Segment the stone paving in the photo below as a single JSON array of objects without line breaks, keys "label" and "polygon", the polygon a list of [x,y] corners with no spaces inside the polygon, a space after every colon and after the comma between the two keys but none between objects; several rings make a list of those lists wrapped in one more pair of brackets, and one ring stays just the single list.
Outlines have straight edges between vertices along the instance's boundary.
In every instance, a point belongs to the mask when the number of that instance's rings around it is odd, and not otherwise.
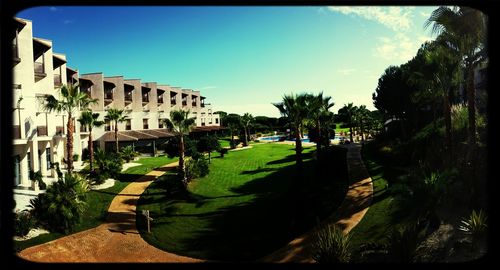
[{"label": "stone paving", "polygon": [[[159,170],[154,170],[129,185],[115,197],[109,208],[107,221],[98,227],[57,239],[53,241],[23,250],[18,255],[24,259],[36,262],[205,262],[202,260],[181,256],[160,250],[150,245],[142,239],[136,227],[136,203],[140,196],[152,181],[163,174],[168,170],[177,166],[177,162],[165,166]],[[309,251],[313,234],[318,228],[331,224],[340,225],[346,234],[359,223],[371,204],[373,189],[372,182],[360,156],[360,145],[356,144],[345,145],[348,150],[347,160],[350,184],[346,197],[339,208],[333,215],[306,234],[292,241],[284,247],[261,259],[257,262],[314,262]]]}]

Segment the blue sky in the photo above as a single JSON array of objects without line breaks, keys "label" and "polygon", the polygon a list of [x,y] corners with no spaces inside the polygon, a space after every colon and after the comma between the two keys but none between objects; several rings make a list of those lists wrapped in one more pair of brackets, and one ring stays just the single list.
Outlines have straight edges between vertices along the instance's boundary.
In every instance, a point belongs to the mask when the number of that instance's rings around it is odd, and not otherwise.
[{"label": "blue sky", "polygon": [[371,97],[380,76],[389,65],[399,65],[411,59],[423,42],[435,38],[422,26],[436,6],[404,7],[349,7],[345,6],[281,7],[71,7],[57,6],[32,8],[18,13],[18,17],[32,20],[34,36],[53,40],[54,51],[66,54],[69,66],[78,69],[80,73],[103,72],[105,76],[123,75],[127,78],[138,78],[145,82],[152,81],[201,91],[215,110],[238,113],[250,112],[254,115],[279,116],[279,112],[271,103],[280,101],[284,94],[306,92],[317,93],[321,91],[332,97],[335,104],[332,111],[336,112],[348,102],[374,109]]}]

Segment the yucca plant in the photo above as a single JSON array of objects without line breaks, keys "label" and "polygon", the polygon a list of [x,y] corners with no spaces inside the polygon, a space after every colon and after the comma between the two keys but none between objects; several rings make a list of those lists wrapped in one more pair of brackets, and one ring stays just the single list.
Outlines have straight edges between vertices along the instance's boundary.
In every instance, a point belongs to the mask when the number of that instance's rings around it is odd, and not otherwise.
[{"label": "yucca plant", "polygon": [[486,232],[487,226],[487,215],[482,209],[477,212],[473,210],[469,217],[461,221],[462,225],[459,226],[459,229],[467,234],[472,235],[473,239],[482,236]]},{"label": "yucca plant", "polygon": [[412,262],[415,257],[417,248],[421,240],[422,233],[417,224],[411,224],[407,225],[404,225],[392,231],[388,237],[388,251],[391,256],[395,261],[402,262]]},{"label": "yucca plant", "polygon": [[317,232],[315,241],[313,244],[313,251],[314,249],[313,259],[320,263],[346,263],[350,261],[351,257],[350,243],[351,235],[347,234],[343,234],[343,230],[334,225],[323,229]]}]

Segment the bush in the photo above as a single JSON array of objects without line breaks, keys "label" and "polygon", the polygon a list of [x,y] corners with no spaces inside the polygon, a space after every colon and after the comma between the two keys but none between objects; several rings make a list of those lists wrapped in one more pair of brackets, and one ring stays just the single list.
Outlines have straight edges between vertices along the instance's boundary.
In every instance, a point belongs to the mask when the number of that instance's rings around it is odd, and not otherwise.
[{"label": "bush", "polygon": [[121,156],[125,161],[127,163],[129,162],[139,155],[139,153],[134,151],[132,147],[133,146],[126,146],[121,149]]},{"label": "bush", "polygon": [[228,149],[226,148],[222,148],[217,151],[219,152],[221,157],[225,157],[223,156],[228,153]]},{"label": "bush", "polygon": [[472,237],[477,239],[485,234],[487,227],[487,216],[485,212],[484,213],[482,209],[478,212],[477,213],[474,209],[469,217],[461,220],[462,225],[459,228],[459,230],[463,231],[463,232],[472,236]]},{"label": "bush", "polygon": [[403,262],[412,262],[415,257],[417,248],[422,238],[422,232],[419,227],[417,223],[402,226],[393,230],[390,234],[388,238],[388,251],[390,255],[394,261]]},{"label": "bush", "polygon": [[47,184],[41,179],[38,181],[39,189],[41,190],[45,190],[47,188]]},{"label": "bush", "polygon": [[236,146],[241,142],[237,139],[233,139],[235,140],[230,141],[230,148],[232,149],[236,148]]},{"label": "bush", "polygon": [[78,154],[74,154],[73,156],[73,160],[76,161],[78,161],[79,157],[79,155]]},{"label": "bush", "polygon": [[203,158],[195,159],[190,159],[186,161],[186,176],[188,180],[191,180],[197,178],[202,177],[208,174],[209,173],[209,169],[208,162],[202,157]]},{"label": "bush", "polygon": [[50,164],[50,168],[53,169],[55,169],[59,180],[60,179],[63,177],[63,174],[61,170],[60,171],[60,167],[59,162],[51,162]]},{"label": "bush", "polygon": [[29,202],[32,209],[32,213],[39,222],[51,231],[63,232],[66,233],[71,230],[76,224],[80,222],[86,207],[86,194],[88,190],[88,186],[87,181],[78,174],[74,173],[75,174],[65,174],[64,180],[60,179],[56,182],[47,188],[46,192],[40,194]]},{"label": "bush", "polygon": [[314,254],[313,255],[313,259],[320,263],[345,263],[349,262],[351,258],[350,243],[351,235],[344,235],[341,229],[336,226],[328,226],[328,227],[319,231],[316,235],[316,239],[313,245]]},{"label": "bush", "polygon": [[[123,161],[120,155],[113,152],[106,152],[100,149],[97,149],[94,156],[94,160],[97,167],[97,172],[99,175],[100,179],[117,178],[121,172],[123,168]],[[96,178],[92,179],[95,180]]]},{"label": "bush", "polygon": [[90,152],[88,148],[84,148],[82,151],[82,161],[86,161],[89,160],[90,156]]},{"label": "bush", "polygon": [[24,210],[15,214],[14,227],[14,232],[16,236],[20,236],[22,237],[28,234],[31,229],[35,227],[36,223],[36,221],[34,217],[28,210]]}]

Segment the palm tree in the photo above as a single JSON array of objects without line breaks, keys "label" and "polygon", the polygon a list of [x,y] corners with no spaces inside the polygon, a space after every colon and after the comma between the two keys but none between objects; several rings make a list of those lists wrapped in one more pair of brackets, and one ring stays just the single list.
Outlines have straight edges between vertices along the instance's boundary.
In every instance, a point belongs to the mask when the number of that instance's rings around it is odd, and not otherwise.
[{"label": "palm tree", "polygon": [[254,121],[254,117],[249,113],[245,113],[241,118],[241,122],[244,129],[245,136],[244,141],[244,146],[248,146],[249,136],[249,128],[252,124]]},{"label": "palm tree", "polygon": [[366,140],[365,139],[364,133],[365,129],[366,121],[367,116],[368,118],[369,112],[366,108],[366,105],[361,105],[355,109],[355,117],[357,120],[359,128],[359,130],[361,134],[362,141]]},{"label": "palm tree", "polygon": [[123,115],[124,110],[114,109],[116,108],[111,108],[107,111],[107,116],[106,114],[105,119],[108,121],[114,121],[115,144],[117,155],[119,152],[118,133],[118,123],[126,121],[126,117],[127,116]]},{"label": "palm tree", "polygon": [[170,112],[170,119],[165,119],[166,127],[173,127],[173,130],[178,133],[179,137],[179,175],[183,184],[185,188],[187,188],[188,180],[186,176],[186,170],[184,158],[185,154],[184,153],[185,149],[184,142],[184,135],[189,133],[191,129],[195,124],[196,118],[189,118],[190,111],[179,110],[175,110]]},{"label": "palm tree", "polygon": [[324,97],[321,91],[317,96],[313,95],[308,95],[307,98],[308,118],[312,121],[315,128],[317,132],[318,139],[316,143],[318,154],[321,150],[322,132],[323,127],[322,126],[323,119],[328,119],[329,109],[335,105],[331,100],[331,96]]},{"label": "palm tree", "polygon": [[89,131],[89,137],[88,141],[89,155],[90,171],[93,171],[93,148],[92,131],[93,127],[99,127],[103,125],[105,123],[102,121],[98,120],[99,116],[99,113],[92,113],[92,111],[86,111],[82,112],[79,119],[78,120],[82,126],[85,126]]},{"label": "palm tree", "polygon": [[487,17],[481,11],[467,7],[450,7],[442,6],[433,11],[431,15],[424,25],[425,29],[432,24],[432,32],[440,34],[450,48],[455,50],[462,60],[465,67],[466,77],[467,78],[466,87],[468,110],[469,127],[468,132],[468,140],[473,149],[476,143],[476,129],[474,75],[474,67],[482,60],[486,57],[487,47]]},{"label": "palm tree", "polygon": [[287,118],[293,129],[295,137],[296,165],[300,168],[302,165],[302,158],[301,154],[302,150],[301,136],[301,132],[303,125],[303,123],[306,118],[308,113],[307,104],[308,94],[300,94],[296,95],[292,94],[283,96],[283,101],[279,103],[273,103],[274,106],[278,108],[282,116]]},{"label": "palm tree", "polygon": [[357,106],[353,106],[353,103],[348,103],[346,106],[344,103],[344,107],[339,110],[339,114],[343,114],[347,117],[350,133],[350,141],[353,142],[353,125],[355,113],[357,108],[355,107]]},{"label": "palm tree", "polygon": [[229,129],[231,138],[231,145],[230,143],[231,148],[235,148],[236,146],[235,142],[234,141],[234,135],[237,131],[239,134],[239,131],[242,125],[242,120],[240,115],[236,114],[228,114],[228,115],[224,117],[225,124],[228,129]]},{"label": "palm tree", "polygon": [[73,114],[79,110],[88,108],[90,104],[97,104],[97,99],[90,98],[86,93],[80,92],[78,84],[70,84],[68,85],[62,85],[60,89],[60,99],[58,99],[52,95],[45,95],[44,109],[50,112],[54,111],[60,113],[64,112],[68,114],[66,145],[67,161],[66,159],[68,173],[71,174],[73,170],[73,145],[74,123]]}]

